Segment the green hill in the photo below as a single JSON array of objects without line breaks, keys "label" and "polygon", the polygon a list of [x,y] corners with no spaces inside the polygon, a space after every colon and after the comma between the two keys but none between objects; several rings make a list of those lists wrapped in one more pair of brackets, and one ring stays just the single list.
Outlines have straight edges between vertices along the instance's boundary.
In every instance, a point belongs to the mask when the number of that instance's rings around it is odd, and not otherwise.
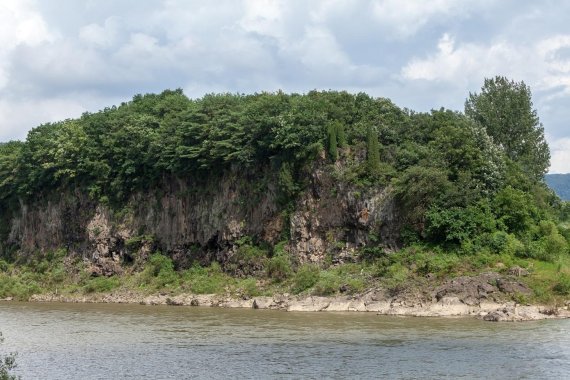
[{"label": "green hill", "polygon": [[558,196],[562,199],[566,201],[570,201],[570,172],[565,174],[549,174],[545,176],[545,180],[549,187],[555,191]]},{"label": "green hill", "polygon": [[13,297],[24,299],[41,291],[106,292],[120,286],[136,290],[203,293],[264,294],[278,292],[329,295],[362,291],[376,284],[395,292],[430,281],[435,285],[454,276],[508,270],[514,266],[544,271],[528,279],[537,296],[546,299],[554,292],[562,298],[570,294],[569,226],[561,203],[543,181],[551,157],[527,85],[500,77],[485,81],[480,94],[469,94],[464,112],[441,109],[423,113],[400,108],[388,99],[334,91],[312,91],[306,94],[265,93],[249,94],[211,94],[191,100],[180,90],[135,96],[132,101],[64,121],[40,125],[29,132],[25,141],[0,142],[0,298]]}]

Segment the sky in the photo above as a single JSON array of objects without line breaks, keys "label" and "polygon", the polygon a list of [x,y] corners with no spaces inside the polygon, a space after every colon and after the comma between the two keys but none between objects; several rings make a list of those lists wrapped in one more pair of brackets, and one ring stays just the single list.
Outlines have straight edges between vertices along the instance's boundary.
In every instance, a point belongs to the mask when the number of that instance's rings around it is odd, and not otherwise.
[{"label": "sky", "polygon": [[462,111],[469,92],[479,92],[485,78],[502,75],[531,86],[534,104],[544,128],[551,150],[551,173],[570,173],[570,48],[570,1],[493,0],[102,0],[0,0],[0,141],[25,138],[30,129],[43,123],[73,118],[130,100],[134,94],[155,93],[168,89],[182,88],[188,97],[197,98],[212,92],[248,93],[279,90],[302,93],[312,90],[343,90],[391,99],[399,106],[423,112],[442,107]]}]

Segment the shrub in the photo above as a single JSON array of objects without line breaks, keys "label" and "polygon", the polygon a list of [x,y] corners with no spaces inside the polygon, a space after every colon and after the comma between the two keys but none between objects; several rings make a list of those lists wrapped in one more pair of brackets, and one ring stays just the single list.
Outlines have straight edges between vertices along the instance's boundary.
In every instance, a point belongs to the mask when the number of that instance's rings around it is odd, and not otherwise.
[{"label": "shrub", "polygon": [[251,297],[257,296],[261,294],[258,287],[257,286],[257,280],[254,278],[248,278],[240,281],[237,286],[239,292],[242,296]]},{"label": "shrub", "polygon": [[373,262],[379,258],[385,256],[385,253],[383,248],[379,247],[365,247],[359,250],[359,258],[364,261],[367,262]]},{"label": "shrub", "polygon": [[267,263],[267,251],[259,247],[253,245],[249,243],[244,244],[239,246],[236,251],[228,260],[224,267],[226,271],[233,275],[244,277],[258,275],[263,272]]},{"label": "shrub", "polygon": [[568,253],[568,244],[565,238],[560,234],[559,234],[557,230],[553,230],[551,233],[543,238],[543,243],[547,252],[554,256],[555,258]]},{"label": "shrub", "polygon": [[[457,255],[448,253],[442,254],[437,254],[430,252],[428,252],[417,259],[417,263],[418,267],[417,271],[422,274],[432,273],[439,277],[452,273],[462,261]],[[387,272],[388,277],[394,277],[398,280],[404,275],[404,271],[400,267],[392,265]]]},{"label": "shrub", "polygon": [[568,253],[568,244],[562,235],[557,232],[552,233],[537,240],[531,241],[528,245],[528,250],[521,255],[524,257],[529,257],[544,261],[553,262],[557,260],[562,255]]},{"label": "shrub", "polygon": [[400,263],[395,263],[388,267],[385,275],[386,285],[390,288],[396,288],[404,284],[408,277],[409,273],[409,269]]},{"label": "shrub", "polygon": [[338,292],[342,284],[342,280],[337,273],[330,271],[326,271],[320,273],[318,280],[314,286],[313,294],[325,296],[334,294]]},{"label": "shrub", "polygon": [[561,272],[558,282],[554,285],[553,289],[557,294],[566,296],[570,295],[570,275],[562,273]]},{"label": "shrub", "polygon": [[267,267],[267,276],[276,282],[280,282],[286,279],[290,276],[292,271],[291,266],[291,262],[288,256],[284,254],[280,254],[271,258],[268,262]]},{"label": "shrub", "polygon": [[183,276],[184,282],[188,284],[191,291],[196,294],[214,294],[222,292],[228,280],[224,275],[218,263],[214,262],[209,268],[204,268],[200,266],[196,265],[184,272]]},{"label": "shrub", "polygon": [[316,284],[319,279],[320,275],[320,271],[319,267],[313,264],[303,264],[298,270],[293,279],[292,289],[291,289],[294,294],[300,293],[312,287]]},{"label": "shrub", "polygon": [[171,259],[159,253],[155,253],[150,256],[145,269],[141,274],[141,285],[151,285],[156,288],[169,287],[176,287],[178,284],[178,276],[174,269],[174,265]]},{"label": "shrub", "polygon": [[522,243],[512,234],[507,233],[503,231],[497,231],[490,235],[488,243],[489,247],[493,253],[501,254],[505,254],[513,256],[517,255],[519,256],[524,255],[525,248],[523,243]]},{"label": "shrub", "polygon": [[104,292],[108,292],[118,287],[120,283],[119,279],[113,276],[111,277],[97,277],[90,279],[87,283],[83,288],[86,293]]},{"label": "shrub", "polygon": [[13,297],[18,300],[27,301],[31,295],[40,293],[42,289],[39,285],[36,280],[27,276],[15,277],[0,274],[0,298]]}]

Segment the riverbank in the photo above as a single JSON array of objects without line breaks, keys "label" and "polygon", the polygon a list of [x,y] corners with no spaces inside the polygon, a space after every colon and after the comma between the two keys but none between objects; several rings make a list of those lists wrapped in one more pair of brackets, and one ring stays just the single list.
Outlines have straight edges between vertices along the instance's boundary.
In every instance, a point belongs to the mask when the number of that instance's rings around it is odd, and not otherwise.
[{"label": "riverbank", "polygon": [[110,303],[120,303],[150,305],[192,306],[234,308],[269,309],[296,312],[370,312],[382,315],[428,317],[452,317],[467,316],[495,322],[512,321],[510,322],[563,318],[570,318],[569,306],[537,305],[512,301],[514,295],[523,296],[531,291],[514,277],[506,277],[493,272],[473,276],[462,276],[445,282],[439,286],[420,288],[408,287],[397,292],[380,288],[372,288],[358,294],[326,296],[279,294],[268,296],[241,296],[226,294],[193,294],[189,293],[173,294],[166,292],[147,294],[130,289],[120,289],[105,293],[79,294],[64,294],[48,293],[32,295],[28,300],[35,302]]}]

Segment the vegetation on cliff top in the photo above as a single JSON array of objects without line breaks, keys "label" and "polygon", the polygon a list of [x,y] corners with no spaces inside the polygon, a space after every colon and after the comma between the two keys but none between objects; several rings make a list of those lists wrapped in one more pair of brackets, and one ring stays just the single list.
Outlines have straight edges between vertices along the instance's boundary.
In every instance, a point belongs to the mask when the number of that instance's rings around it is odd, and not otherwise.
[{"label": "vegetation on cliff top", "polygon": [[[168,178],[184,178],[196,180],[232,169],[270,168],[278,178],[283,205],[291,204],[306,184],[302,172],[324,153],[331,164],[352,152],[364,152],[364,159],[351,161],[344,178],[361,187],[386,186],[393,188],[404,221],[400,236],[400,244],[414,252],[435,252],[432,257],[462,257],[450,267],[458,267],[457,262],[491,262],[521,260],[558,263],[557,271],[567,277],[569,229],[565,220],[569,208],[544,184],[544,175],[549,165],[549,153],[542,126],[532,105],[530,89],[523,83],[498,77],[485,80],[480,93],[469,94],[464,113],[441,109],[421,113],[399,108],[387,99],[343,92],[311,92],[305,95],[277,93],[207,95],[200,99],[189,99],[179,90],[135,96],[132,101],[75,119],[42,125],[30,131],[26,140],[0,144],[0,237],[3,243],[8,233],[8,220],[21,201],[35,202],[59,191],[73,189],[88,193],[92,200],[119,206],[135,193],[155,187]],[[310,267],[293,268],[271,248],[261,268],[267,277],[291,281],[291,289],[318,287],[321,279]],[[393,257],[386,262],[386,255],[380,246],[362,247],[361,256],[383,267],[375,274],[396,278],[405,277],[419,267]],[[96,290],[106,284],[89,284]],[[150,277],[161,277],[159,271]]]}]

